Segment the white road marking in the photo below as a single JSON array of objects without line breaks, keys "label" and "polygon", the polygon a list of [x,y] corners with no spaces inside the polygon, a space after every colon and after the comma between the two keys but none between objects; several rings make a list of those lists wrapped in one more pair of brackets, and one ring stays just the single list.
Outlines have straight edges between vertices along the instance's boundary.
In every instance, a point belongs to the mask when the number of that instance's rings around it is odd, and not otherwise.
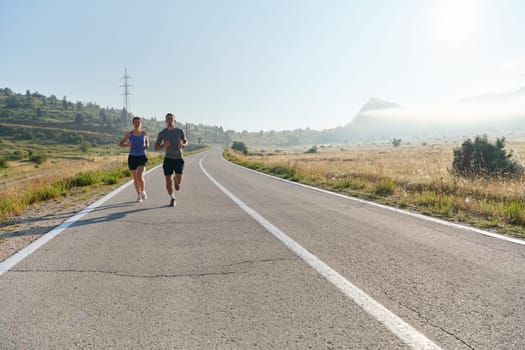
[{"label": "white road marking", "polygon": [[[78,220],[98,207],[111,198],[126,188],[132,185],[133,181],[131,180],[84,209],[77,214],[63,222],[62,224],[56,227],[39,238],[0,263],[0,276],[4,273],[8,271],[14,266],[55,237]],[[162,165],[159,165],[145,172],[150,173]]]},{"label": "white road marking", "polygon": [[350,282],[330,267],[293,240],[255,211],[249,207],[213,178],[205,169],[202,162],[206,157],[206,155],[199,160],[200,168],[209,179],[236,204],[258,222],[287,247],[330,282],[343,293],[381,323],[406,344],[414,349],[429,350],[442,349],[421,333]]},{"label": "white road marking", "polygon": [[494,238],[522,245],[525,245],[525,240],[491,232],[480,229],[459,224],[428,216],[421,214],[415,213],[389,206],[342,194],[333,192],[323,189],[314,187],[285,179],[250,169],[228,161],[223,158],[228,163],[235,166],[257,174],[273,178],[274,179],[319,192],[365,204],[400,213],[409,216],[432,222],[438,223],[447,226],[469,231],[473,232]]}]

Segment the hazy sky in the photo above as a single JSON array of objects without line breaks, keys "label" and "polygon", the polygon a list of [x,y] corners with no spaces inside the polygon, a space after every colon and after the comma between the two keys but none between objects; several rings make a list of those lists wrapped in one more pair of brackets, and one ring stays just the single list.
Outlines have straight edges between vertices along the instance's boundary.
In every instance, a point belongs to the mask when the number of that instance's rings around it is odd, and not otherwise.
[{"label": "hazy sky", "polygon": [[349,122],[371,96],[404,105],[445,103],[476,94],[513,90],[525,85],[525,1],[521,0],[317,0],[209,0],[205,1],[25,0],[0,0],[0,87],[8,87],[19,93],[29,90],[74,101],[93,102],[105,107],[123,108],[123,75],[126,67],[131,78],[130,111],[135,115],[162,119],[167,112],[175,113],[179,121],[221,126],[239,131],[288,130],[309,127],[316,130],[341,126]]}]

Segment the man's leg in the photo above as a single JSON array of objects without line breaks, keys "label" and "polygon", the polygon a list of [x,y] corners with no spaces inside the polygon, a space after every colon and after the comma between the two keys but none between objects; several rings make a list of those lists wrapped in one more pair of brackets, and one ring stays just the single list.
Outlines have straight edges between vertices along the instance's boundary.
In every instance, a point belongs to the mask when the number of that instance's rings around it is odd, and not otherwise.
[{"label": "man's leg", "polygon": [[176,163],[175,172],[175,190],[178,191],[182,182],[182,177],[184,165],[184,161],[185,160],[181,159]]},{"label": "man's leg", "polygon": [[167,191],[170,196],[170,201],[169,206],[171,207],[175,207],[176,203],[175,196],[174,198],[173,191],[173,179],[172,175],[168,175],[170,176],[166,176],[166,187]]},{"label": "man's leg", "polygon": [[175,174],[175,189],[177,192],[180,188],[180,186],[182,182],[182,174]]},{"label": "man's leg", "polygon": [[172,175],[167,175],[166,178],[166,188],[168,193],[172,198],[173,196],[173,179]]}]

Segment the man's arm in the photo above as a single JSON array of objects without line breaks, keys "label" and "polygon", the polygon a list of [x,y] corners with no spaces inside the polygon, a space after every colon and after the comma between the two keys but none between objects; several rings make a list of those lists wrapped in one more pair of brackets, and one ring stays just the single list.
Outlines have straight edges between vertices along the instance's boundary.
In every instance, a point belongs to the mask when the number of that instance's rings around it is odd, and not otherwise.
[{"label": "man's arm", "polygon": [[171,144],[169,140],[164,140],[164,141],[162,144],[163,138],[159,136],[156,142],[155,141],[154,149],[158,151],[169,147]]},{"label": "man's arm", "polygon": [[179,145],[179,149],[180,147],[181,149],[188,145],[188,140],[185,136],[184,134],[181,139],[181,141]]}]

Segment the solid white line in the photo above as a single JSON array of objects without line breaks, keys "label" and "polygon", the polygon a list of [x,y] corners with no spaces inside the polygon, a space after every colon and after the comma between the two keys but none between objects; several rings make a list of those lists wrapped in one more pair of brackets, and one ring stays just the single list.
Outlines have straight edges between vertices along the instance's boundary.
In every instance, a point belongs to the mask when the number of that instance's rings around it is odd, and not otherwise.
[{"label": "solid white line", "polygon": [[228,163],[235,166],[257,174],[265,176],[284,182],[312,190],[353,201],[360,203],[369,205],[392,211],[424,220],[441,224],[447,226],[469,231],[484,235],[490,237],[518,244],[525,245],[525,240],[491,232],[476,228],[455,223],[432,217],[421,214],[415,213],[381,204],[350,196],[303,184],[278,177],[241,166],[232,162],[230,162],[223,158]]},{"label": "solid white line", "polygon": [[414,349],[428,350],[432,350],[442,349],[425,336],[375,300],[350,282],[295,241],[289,237],[263,217],[248,206],[213,178],[205,169],[202,162],[206,157],[206,155],[200,159],[199,164],[201,169],[210,180],[235,203],[259,223],[304,261],[368,313],[380,322],[407,345]]},{"label": "solid white line", "polygon": [[[0,276],[4,273],[8,271],[14,266],[55,237],[78,220],[98,207],[111,198],[132,184],[134,180],[131,180],[126,183],[84,209],[77,214],[63,222],[62,224],[56,227],[39,238],[0,263]],[[157,166],[147,171],[146,173],[151,172],[162,165],[157,165]]]}]

